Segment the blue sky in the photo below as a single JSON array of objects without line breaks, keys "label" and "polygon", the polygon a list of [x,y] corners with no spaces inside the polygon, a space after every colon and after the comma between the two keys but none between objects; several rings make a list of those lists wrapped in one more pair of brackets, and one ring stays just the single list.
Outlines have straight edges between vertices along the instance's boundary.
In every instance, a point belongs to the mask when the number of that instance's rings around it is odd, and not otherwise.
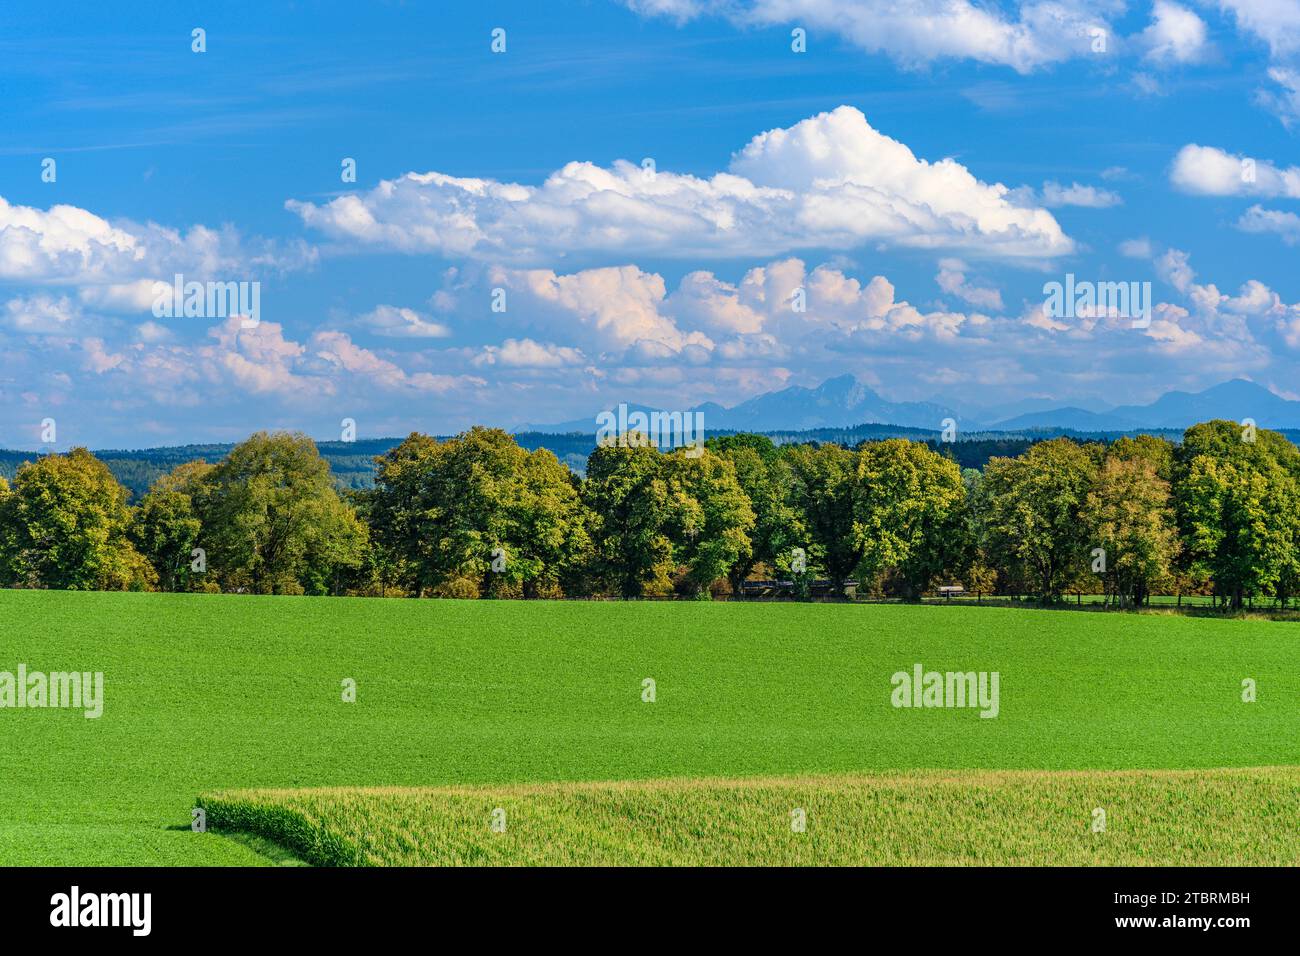
[{"label": "blue sky", "polygon": [[[764,391],[850,372],[892,400],[934,399],[967,411],[1035,397],[1100,408],[1244,377],[1300,399],[1300,149],[1300,0],[1005,3],[923,0],[550,0],[546,3],[270,3],[184,4],[125,13],[106,5],[14,2],[0,12],[0,447],[37,447],[45,418],[57,422],[57,446],[127,447],[240,438],[258,428],[295,428],[330,439],[350,417],[363,437],[572,419],[627,399],[677,409],[709,400],[731,405]],[[1154,307],[1147,325],[1124,314],[1045,315],[1043,286],[1070,273],[1080,281],[1150,282]],[[156,282],[259,282],[257,324],[233,315],[158,316]],[[341,179],[345,158],[356,160],[356,182]],[[205,30],[206,52],[193,52],[193,29]],[[496,28],[505,30],[505,52],[490,49]]]}]

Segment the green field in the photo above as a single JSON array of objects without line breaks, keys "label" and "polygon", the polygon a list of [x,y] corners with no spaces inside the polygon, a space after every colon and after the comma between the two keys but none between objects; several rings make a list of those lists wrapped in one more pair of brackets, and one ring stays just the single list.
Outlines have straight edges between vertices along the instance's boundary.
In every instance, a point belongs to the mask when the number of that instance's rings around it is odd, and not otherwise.
[{"label": "green field", "polygon": [[[495,787],[553,782],[775,777],[937,769],[1004,770],[1190,769],[1300,766],[1300,629],[1288,623],[990,608],[667,602],[481,602],[0,591],[0,669],[104,671],[106,701],[98,721],[69,710],[0,710],[0,864],[258,864],[268,860],[240,840],[189,832],[190,811],[199,795],[246,789]],[[890,674],[921,662],[927,669],[1000,672],[1000,715],[986,720],[970,709],[896,709],[890,705]],[[1221,818],[1290,819],[1294,839],[1294,803],[1271,814],[1262,794],[1296,793],[1292,775],[1241,786],[1160,782],[1166,802],[1224,806]],[[1093,792],[1086,784],[1060,805],[1069,825],[1086,829]],[[1257,681],[1258,702],[1241,702],[1242,678]],[[357,680],[357,702],[341,702],[340,681]],[[647,676],[658,684],[655,703],[640,699]]]},{"label": "green field", "polygon": [[[204,798],[210,819],[239,832],[263,832],[313,864],[408,866],[453,865],[917,865],[1294,865],[1300,861],[1300,767],[1202,771],[916,771],[900,774],[518,785],[511,787],[327,789],[235,792]],[[1092,810],[1105,809],[1105,827],[1093,832]],[[493,813],[501,813],[502,829],[492,829]],[[796,829],[793,815],[801,812],[802,828]]]}]

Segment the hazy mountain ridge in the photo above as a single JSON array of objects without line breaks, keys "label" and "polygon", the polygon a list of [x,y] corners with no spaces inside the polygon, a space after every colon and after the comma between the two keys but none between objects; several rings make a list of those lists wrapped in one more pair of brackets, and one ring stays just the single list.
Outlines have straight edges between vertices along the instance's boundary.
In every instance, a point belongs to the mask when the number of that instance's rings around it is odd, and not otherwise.
[{"label": "hazy mountain ridge", "polygon": [[[1055,405],[1043,399],[1029,399],[993,408],[957,407],[941,402],[890,402],[849,374],[827,380],[817,387],[791,386],[754,397],[729,409],[713,402],[694,406],[686,411],[703,413],[706,431],[797,431],[874,424],[942,430],[945,418],[953,418],[961,431],[1012,431],[1052,429],[1086,432],[1128,431],[1151,428],[1180,430],[1199,422],[1221,417],[1237,421],[1251,417],[1260,428],[1300,429],[1300,401],[1290,401],[1257,384],[1239,378],[1198,392],[1170,391],[1150,403],[1088,408],[1067,404]],[[515,431],[554,434],[595,430],[596,412],[589,418],[553,424],[522,425]],[[659,409],[628,402],[628,409],[649,413]]]},{"label": "hazy mountain ridge", "polygon": [[[764,432],[777,442],[833,442],[852,447],[863,441],[900,437],[939,444],[945,417],[958,421],[957,446],[951,450],[964,467],[981,467],[990,454],[1015,455],[1034,442],[1064,435],[1083,440],[1112,440],[1124,434],[1152,433],[1178,441],[1185,427],[1214,418],[1253,419],[1259,427],[1281,430],[1292,441],[1300,440],[1300,402],[1287,400],[1254,383],[1236,379],[1197,393],[1173,391],[1146,405],[1125,405],[1101,412],[1074,406],[1028,411],[989,424],[938,402],[889,402],[850,376],[840,376],[814,388],[794,386],[762,395],[729,409],[709,402],[689,410],[703,413],[706,437],[738,431]],[[160,475],[189,460],[219,461],[233,446],[227,442],[95,451],[137,500]],[[515,438],[524,449],[547,448],[575,472],[582,473],[596,442],[597,422],[594,416],[551,425],[531,425],[515,431]],[[340,487],[365,488],[373,483],[374,459],[402,442],[401,437],[317,442]],[[0,476],[12,480],[19,466],[44,452],[0,449]],[[1027,399],[1011,407],[1032,408],[1043,400]],[[629,411],[653,412],[648,406],[628,403]]]}]

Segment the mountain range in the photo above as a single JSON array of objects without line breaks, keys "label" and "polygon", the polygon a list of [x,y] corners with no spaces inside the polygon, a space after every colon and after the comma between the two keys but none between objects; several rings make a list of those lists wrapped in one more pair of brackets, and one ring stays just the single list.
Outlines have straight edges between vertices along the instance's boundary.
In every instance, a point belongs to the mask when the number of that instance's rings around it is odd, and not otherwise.
[{"label": "mountain range", "polygon": [[[923,402],[891,402],[849,374],[826,380],[817,387],[792,386],[766,393],[729,408],[712,402],[695,406],[687,411],[702,413],[707,431],[776,431],[845,427],[871,423],[942,430],[945,418],[955,420],[962,431],[1024,431],[1061,429],[1086,432],[1180,429],[1217,417],[1235,421],[1252,418],[1259,427],[1300,429],[1300,401],[1288,400],[1255,383],[1238,378],[1198,392],[1170,391],[1149,404],[1086,407],[1056,404],[1044,399],[1029,399],[1006,406],[955,405],[941,400]],[[554,434],[592,431],[595,426],[595,412],[591,417],[558,423],[521,425],[515,431]],[[650,406],[627,403],[629,410],[652,411]]]}]

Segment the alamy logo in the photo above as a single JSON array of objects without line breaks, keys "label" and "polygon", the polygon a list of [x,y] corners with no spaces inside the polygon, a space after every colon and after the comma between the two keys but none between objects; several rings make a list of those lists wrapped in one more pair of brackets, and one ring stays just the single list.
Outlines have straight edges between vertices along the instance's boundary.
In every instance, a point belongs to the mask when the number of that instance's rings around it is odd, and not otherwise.
[{"label": "alamy logo", "polygon": [[1076,282],[1074,273],[1067,273],[1064,284],[1054,281],[1045,283],[1042,290],[1045,296],[1044,311],[1051,318],[1082,318],[1113,317],[1134,319],[1133,328],[1144,329],[1150,326],[1152,307],[1151,282]]},{"label": "alamy logo", "polygon": [[620,403],[616,411],[603,411],[596,416],[597,431],[596,438],[598,446],[607,447],[620,444],[633,446],[654,445],[662,451],[684,446],[687,457],[699,457],[704,452],[704,412],[678,412],[629,410],[626,403]]},{"label": "alamy logo", "polygon": [[51,898],[50,925],[56,927],[130,927],[136,937],[148,936],[151,931],[151,893],[82,893],[77,885],[73,885],[69,893],[56,893]]},{"label": "alamy logo", "polygon": [[102,715],[104,702],[104,676],[102,672],[52,672],[48,674],[36,671],[28,671],[26,664],[19,664],[16,672],[0,671],[0,709],[51,708],[83,709],[86,719],[97,719]]},{"label": "alamy logo", "polygon": [[260,281],[197,282],[185,280],[183,274],[177,273],[171,285],[161,281],[153,283],[153,315],[158,318],[224,318],[232,316],[242,317],[242,328],[256,328],[260,321]]},{"label": "alamy logo", "polygon": [[894,687],[890,701],[895,708],[980,708],[980,718],[997,718],[999,711],[1000,672],[950,672],[924,671],[922,663],[916,663],[911,673],[900,671],[892,675],[891,683]]}]

